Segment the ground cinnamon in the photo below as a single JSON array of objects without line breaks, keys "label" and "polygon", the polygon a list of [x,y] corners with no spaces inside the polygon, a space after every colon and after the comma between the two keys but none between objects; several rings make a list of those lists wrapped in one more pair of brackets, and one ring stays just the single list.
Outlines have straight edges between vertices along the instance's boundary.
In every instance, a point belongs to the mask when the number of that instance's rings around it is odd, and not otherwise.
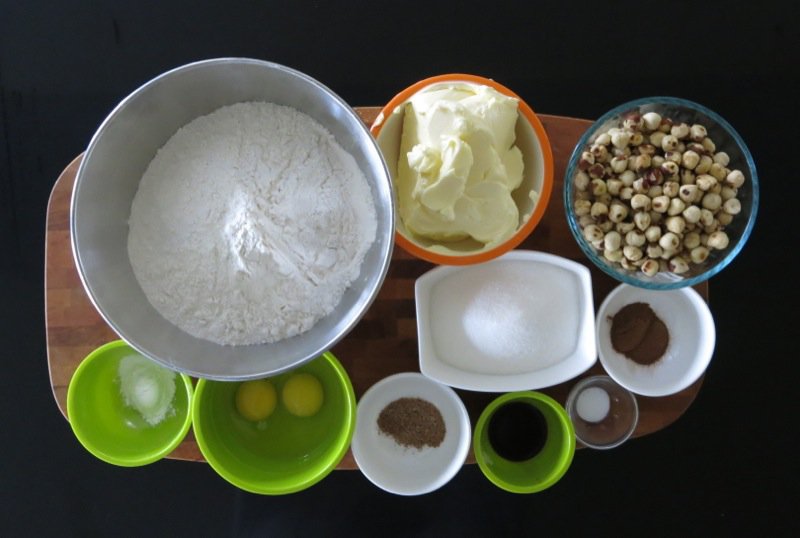
[{"label": "ground cinnamon", "polygon": [[611,341],[614,349],[637,363],[644,365],[650,365],[661,359],[666,351],[670,337],[669,332],[663,321],[659,318],[648,304],[637,302],[625,306],[616,313],[611,319]]},{"label": "ground cinnamon", "polygon": [[444,440],[446,429],[444,421],[440,411],[436,406],[426,400],[416,397],[403,397],[389,403],[380,413],[377,421],[380,431],[394,438],[397,443],[404,446],[409,446],[419,449],[425,446],[438,447]]}]

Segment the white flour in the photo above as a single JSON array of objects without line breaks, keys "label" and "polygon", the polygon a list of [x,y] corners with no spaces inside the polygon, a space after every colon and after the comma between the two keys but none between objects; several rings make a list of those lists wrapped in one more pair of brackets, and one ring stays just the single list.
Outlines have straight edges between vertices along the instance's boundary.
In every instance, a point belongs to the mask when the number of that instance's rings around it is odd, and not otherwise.
[{"label": "white flour", "polygon": [[250,102],[223,107],[182,127],[159,151],[146,170],[133,202],[129,225],[128,251],[133,270],[150,303],[168,320],[194,336],[222,344],[243,345],[277,341],[304,332],[333,310],[352,281],[358,276],[363,257],[375,237],[377,225],[369,184],[352,157],[338,145],[332,135],[312,118],[292,108],[272,104]]}]

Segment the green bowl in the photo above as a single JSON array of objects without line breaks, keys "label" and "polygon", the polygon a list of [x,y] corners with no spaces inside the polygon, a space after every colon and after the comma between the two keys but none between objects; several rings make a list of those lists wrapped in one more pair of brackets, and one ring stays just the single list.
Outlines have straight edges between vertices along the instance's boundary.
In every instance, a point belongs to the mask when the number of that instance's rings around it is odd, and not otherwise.
[{"label": "green bowl", "polygon": [[[576,438],[572,423],[564,408],[550,397],[542,393],[530,391],[506,393],[491,402],[480,415],[473,433],[473,444],[476,460],[483,474],[493,483],[504,490],[515,493],[533,493],[541,491],[553,485],[564,475],[571,464],[576,446]],[[547,438],[541,451],[533,457],[524,461],[511,461],[497,454],[489,441],[488,428],[489,422],[494,413],[502,406],[515,401],[521,401],[535,406],[544,416],[547,427]]]},{"label": "green bowl", "polygon": [[162,421],[152,426],[134,409],[126,405],[121,394],[118,369],[121,360],[125,357],[140,354],[120,339],[108,343],[96,349],[84,358],[76,370],[69,384],[67,398],[67,413],[71,428],[79,441],[91,454],[108,463],[126,467],[142,466],[158,460],[169,454],[185,437],[191,425],[191,404],[193,389],[191,378],[182,374],[175,374],[176,389],[172,404],[172,409]]},{"label": "green bowl", "polygon": [[[345,455],[349,447],[355,426],[356,400],[351,382],[345,370],[333,354],[327,352],[298,368],[270,378],[278,393],[278,403],[273,413],[265,421],[251,422],[238,415],[235,404],[235,394],[240,383],[202,379],[197,383],[192,410],[194,433],[201,452],[212,468],[223,478],[240,489],[257,494],[278,495],[296,492],[307,488],[320,481],[332,471]],[[308,373],[316,377],[322,384],[324,395],[323,407],[312,417],[297,417],[289,413],[282,404],[280,396],[285,382],[293,373]]]}]

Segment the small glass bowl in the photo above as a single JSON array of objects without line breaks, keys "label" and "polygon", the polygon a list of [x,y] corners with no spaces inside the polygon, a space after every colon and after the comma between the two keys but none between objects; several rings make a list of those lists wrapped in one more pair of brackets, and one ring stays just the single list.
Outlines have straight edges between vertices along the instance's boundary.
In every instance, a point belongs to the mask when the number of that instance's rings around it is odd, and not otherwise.
[{"label": "small glass bowl", "polygon": [[[564,201],[568,224],[574,238],[585,255],[601,270],[618,281],[642,288],[660,290],[677,289],[695,285],[707,280],[721,271],[735,258],[748,240],[755,222],[759,203],[759,180],[753,157],[741,136],[729,123],[718,114],[702,105],[680,98],[659,96],[639,99],[622,104],[607,112],[591,125],[578,142],[568,162],[564,180]],[[620,125],[623,119],[633,113],[644,114],[651,111],[659,113],[663,117],[690,124],[699,123],[707,128],[709,138],[715,142],[717,152],[724,151],[731,157],[727,168],[742,170],[747,181],[738,189],[737,197],[741,203],[741,210],[725,228],[730,240],[728,247],[722,250],[711,249],[709,257],[702,264],[689,264],[689,270],[683,274],[661,271],[651,277],[638,270],[627,270],[618,263],[611,262],[585,238],[578,217],[574,212],[575,190],[575,178],[578,172],[581,153],[587,150],[602,132]]]},{"label": "small glass bowl", "polygon": [[[610,449],[618,446],[630,438],[637,426],[639,413],[635,396],[608,376],[598,375],[585,378],[579,382],[571,389],[566,402],[566,409],[573,423],[577,440],[587,447],[598,449]],[[603,415],[601,411],[598,417],[588,416],[599,411],[589,396],[589,401],[581,401],[581,395],[590,389],[603,390],[608,397],[608,411]],[[589,404],[588,408],[581,410],[581,406]]]}]

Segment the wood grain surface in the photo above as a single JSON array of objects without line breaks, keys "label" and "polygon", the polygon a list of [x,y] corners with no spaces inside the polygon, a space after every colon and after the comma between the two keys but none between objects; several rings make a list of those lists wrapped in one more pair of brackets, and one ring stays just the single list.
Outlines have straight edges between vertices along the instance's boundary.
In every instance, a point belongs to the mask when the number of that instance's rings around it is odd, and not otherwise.
[{"label": "wood grain surface", "polygon": [[[69,219],[72,190],[81,157],[77,156],[63,171],[53,187],[48,205],[46,226],[45,293],[47,356],[52,390],[58,407],[66,418],[67,388],[73,373],[82,359],[94,349],[119,337],[102,319],[85,292],[75,266],[71,248]],[[414,296],[414,280],[435,266],[417,259],[396,247],[386,280],[376,300],[359,324],[332,351],[347,370],[358,398],[374,383],[391,374],[407,371],[419,371],[418,362]],[[568,229],[562,199],[563,177],[569,156],[580,136],[591,123],[587,120],[539,115],[550,139],[555,165],[554,187],[545,216],[531,235],[519,248],[550,252],[582,263],[591,269],[595,308],[599,307],[603,299],[618,283],[597,269],[584,257]],[[634,437],[650,434],[666,427],[680,417],[692,403],[702,385],[702,377],[691,386],[676,394],[661,398],[637,397],[641,416]],[[469,411],[473,426],[481,411],[497,394],[457,390]],[[167,458],[204,462],[191,430],[186,438]],[[542,390],[563,404],[570,389],[580,377],[605,373],[599,362],[576,379]],[[355,109],[368,126],[373,122],[379,111],[379,107],[361,107]],[[349,450],[337,469],[356,469],[357,466]],[[694,288],[708,301],[708,284],[704,283]],[[475,463],[471,450],[466,462]]]}]

